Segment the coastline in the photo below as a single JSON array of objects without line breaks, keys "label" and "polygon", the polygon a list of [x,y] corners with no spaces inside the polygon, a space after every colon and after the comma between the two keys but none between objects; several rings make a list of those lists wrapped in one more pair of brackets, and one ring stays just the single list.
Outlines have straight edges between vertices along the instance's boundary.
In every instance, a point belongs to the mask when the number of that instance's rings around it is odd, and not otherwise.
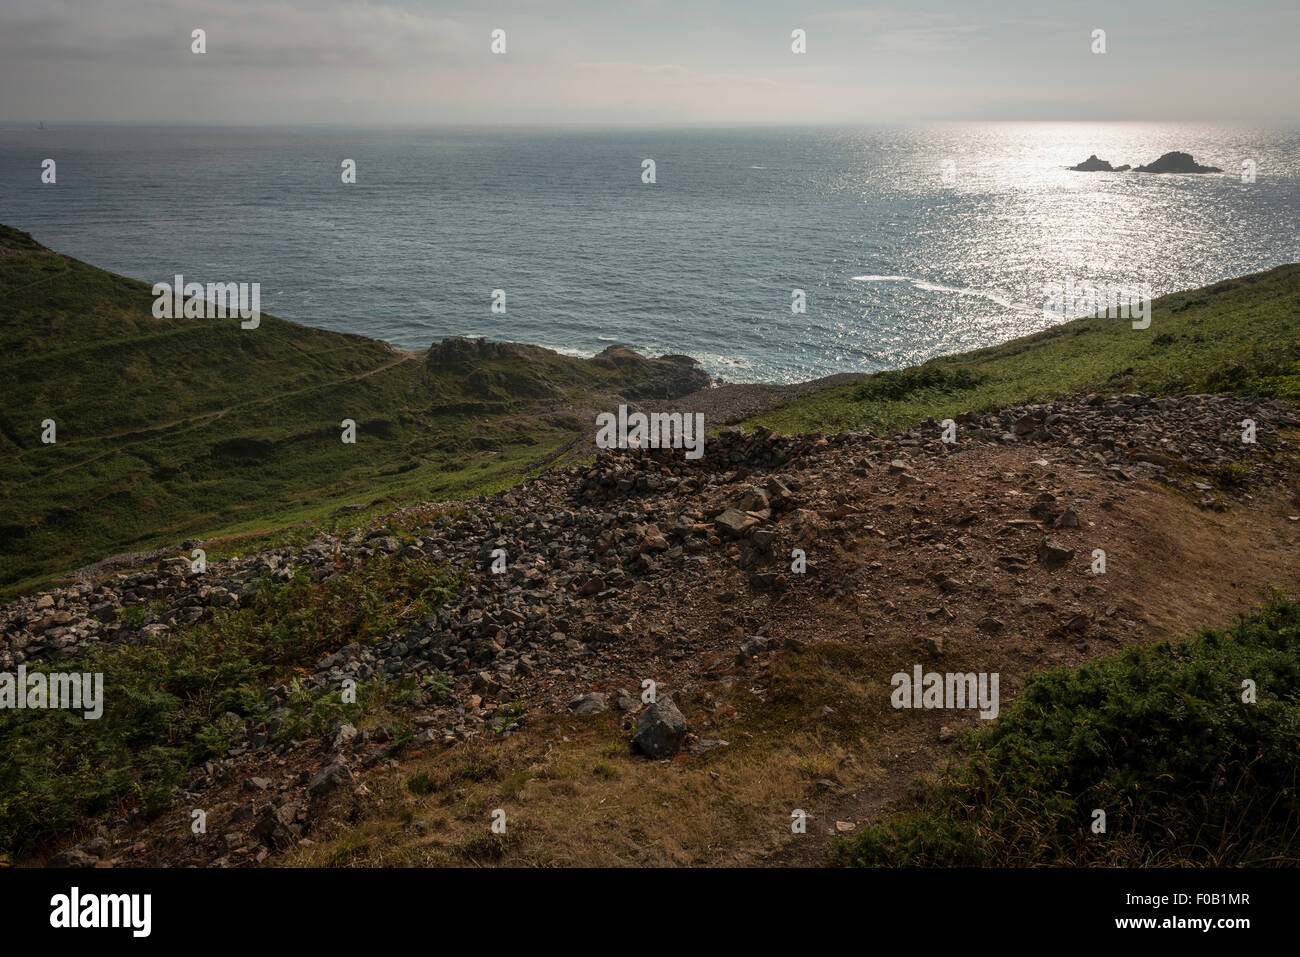
[{"label": "coastline", "polygon": [[[841,372],[788,384],[734,382],[712,377],[709,385],[699,389],[648,402],[632,400],[634,404],[645,406],[647,411],[669,411],[687,408],[692,412],[703,412],[706,422],[715,426],[731,424],[766,411],[777,404],[799,398],[819,390],[856,383],[869,378],[873,373]],[[518,347],[528,350],[536,349],[560,355],[555,349],[540,345],[482,338],[447,337],[424,349],[404,349],[382,340],[392,351],[417,362],[425,362],[433,351],[445,343],[459,341],[480,342],[503,347]],[[690,355],[648,356],[641,357],[650,362],[666,359],[691,360],[694,369],[703,372],[703,365]],[[622,344],[612,343],[601,353],[588,357],[572,357],[586,362],[612,351],[634,351]]]},{"label": "coastline", "polygon": [[[1277,296],[1291,296],[1300,266],[1293,264],[1157,298],[1153,333],[1132,332],[1123,320],[1074,319],[1004,342],[875,373],[842,372],[794,383],[738,383],[715,380],[696,358],[678,354],[649,358],[617,344],[582,359],[541,346],[452,337],[412,350],[366,335],[321,329],[265,313],[255,333],[221,321],[155,318],[149,285],[50,250],[21,230],[0,226],[0,280],[12,294],[0,303],[7,348],[3,366],[14,383],[6,424],[12,448],[5,477],[13,510],[28,520],[10,525],[4,593],[19,594],[72,569],[193,539],[222,539],[230,549],[315,522],[332,522],[339,509],[364,503],[367,516],[418,502],[445,501],[491,494],[591,454],[594,416],[623,404],[640,411],[702,414],[709,434],[738,423],[791,435],[851,431],[889,434],[918,424],[1083,392],[1144,391],[1161,394],[1255,389],[1258,394],[1293,397],[1286,360],[1257,349],[1261,337],[1289,341],[1288,320]],[[58,423],[58,445],[44,445],[29,423]],[[64,296],[52,301],[42,282],[52,273],[63,277]],[[338,440],[342,422],[356,422],[358,445]],[[1228,383],[1221,369],[1242,370]]]}]

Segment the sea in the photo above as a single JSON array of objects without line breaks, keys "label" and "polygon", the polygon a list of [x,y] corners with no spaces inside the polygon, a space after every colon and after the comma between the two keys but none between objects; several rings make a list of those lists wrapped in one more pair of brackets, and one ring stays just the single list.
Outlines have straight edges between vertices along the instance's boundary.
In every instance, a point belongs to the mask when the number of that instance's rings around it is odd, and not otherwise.
[{"label": "sea", "polygon": [[[141,281],[260,282],[262,311],[312,326],[375,337],[412,350],[455,335],[539,344],[569,355],[590,356],[616,342],[648,355],[687,354],[727,381],[789,383],[836,373],[877,371],[997,343],[1045,328],[1044,289],[1070,281],[1146,287],[1156,296],[1300,260],[1300,131],[1185,123],[967,123],[899,127],[575,128],[508,127],[383,129],[65,126],[50,119],[0,123],[0,222],[28,231],[47,247]],[[1149,163],[1175,149],[1224,172],[1197,176],[1068,171],[1092,153],[1116,165]],[[54,160],[54,183],[41,182],[46,159]],[[355,164],[355,182],[343,182],[348,160]]]}]

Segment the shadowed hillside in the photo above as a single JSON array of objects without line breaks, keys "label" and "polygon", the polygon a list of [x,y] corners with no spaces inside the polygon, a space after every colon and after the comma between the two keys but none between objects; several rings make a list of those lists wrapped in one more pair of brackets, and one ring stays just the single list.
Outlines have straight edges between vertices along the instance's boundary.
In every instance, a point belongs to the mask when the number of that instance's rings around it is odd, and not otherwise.
[{"label": "shadowed hillside", "polygon": [[[7,505],[0,527],[0,589],[11,593],[25,582],[69,570],[119,552],[180,543],[183,539],[276,528],[301,519],[324,517],[341,504],[409,501],[499,488],[579,435],[584,409],[609,407],[621,397],[662,398],[698,389],[708,378],[690,359],[649,360],[617,346],[592,360],[574,359],[537,347],[452,340],[433,347],[426,360],[371,339],[314,329],[263,314],[259,328],[244,330],[237,319],[157,319],[149,284],[109,273],[44,248],[26,233],[0,226],[0,370],[7,398],[0,414],[0,492]],[[356,444],[342,443],[340,422],[356,421]],[[42,421],[55,421],[57,442],[42,444]]]}]

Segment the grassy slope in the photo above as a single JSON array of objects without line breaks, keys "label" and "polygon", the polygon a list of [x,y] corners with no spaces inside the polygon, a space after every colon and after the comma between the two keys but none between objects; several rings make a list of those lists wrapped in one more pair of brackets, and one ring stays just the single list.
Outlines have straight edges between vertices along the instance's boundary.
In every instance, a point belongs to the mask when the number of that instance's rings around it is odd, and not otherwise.
[{"label": "grassy slope", "polygon": [[933,360],[921,366],[880,373],[862,383],[823,390],[757,415],[748,424],[762,424],[784,432],[856,430],[881,431],[911,426],[930,415],[940,419],[968,411],[978,412],[1085,391],[1139,390],[1154,393],[1238,392],[1300,400],[1300,263],[1156,299],[1149,329],[1136,330],[1124,319],[1080,319],[994,347]]},{"label": "grassy slope", "polygon": [[[467,347],[429,365],[375,340],[312,329],[264,314],[256,330],[241,330],[238,320],[155,320],[149,285],[109,273],[45,249],[23,233],[0,226],[0,373],[7,396],[0,415],[0,595],[9,594],[116,552],[172,545],[184,538],[269,529],[328,515],[337,505],[359,501],[394,503],[480,493],[511,484],[537,460],[577,436],[581,424],[569,409],[599,402],[645,375],[643,360],[579,360],[528,347]],[[356,445],[341,443],[339,422],[348,417],[359,424]],[[48,417],[57,422],[57,443],[41,444],[41,422]]]}]

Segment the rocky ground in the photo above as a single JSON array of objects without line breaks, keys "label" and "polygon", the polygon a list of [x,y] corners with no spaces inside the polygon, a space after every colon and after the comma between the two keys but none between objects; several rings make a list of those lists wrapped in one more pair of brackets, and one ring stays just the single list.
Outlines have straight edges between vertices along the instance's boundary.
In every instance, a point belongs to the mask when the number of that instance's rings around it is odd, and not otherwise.
[{"label": "rocky ground", "polygon": [[[725,746],[685,705],[703,686],[740,675],[760,684],[766,661],[825,639],[863,643],[900,668],[918,660],[958,660],[997,644],[1003,657],[1005,697],[1033,670],[1108,652],[1226,606],[1224,574],[1246,586],[1296,573],[1294,538],[1300,527],[1294,412],[1282,403],[1220,396],[1087,396],[957,420],[956,442],[943,442],[939,422],[890,437],[855,434],[793,436],[726,428],[696,462],[670,450],[601,452],[592,465],[555,470],[492,498],[411,508],[341,537],[210,564],[200,575],[181,557],[22,598],[0,610],[0,671],[43,661],[100,642],[139,642],[241,604],[258,578],[287,581],[298,569],[325,578],[384,554],[441,560],[470,569],[464,590],[421,623],[372,645],[349,645],[317,663],[305,684],[325,690],[383,675],[446,675],[448,699],[415,695],[413,749],[454,748],[491,732],[526,735],[536,714],[628,712],[625,727],[653,757],[702,756]],[[335,793],[364,791],[366,774],[394,766],[386,731],[345,726],[331,739],[272,744],[272,725],[246,726],[231,753],[196,769],[175,807],[207,809],[214,842],[195,843],[178,823],[106,823],[94,841],[60,852],[58,863],[247,865],[267,861],[311,838]],[[1206,555],[1201,599],[1167,591],[1146,573],[1186,558],[1149,551],[1164,533],[1158,515],[1204,514],[1205,529],[1188,528],[1185,553]],[[1257,539],[1258,567],[1236,571],[1234,554],[1194,535],[1227,534],[1222,517],[1266,498],[1288,515]],[[643,706],[639,688],[647,677],[660,688],[660,704]],[[1256,422],[1255,443],[1242,442],[1242,420]],[[1096,550],[1105,551],[1109,570],[1096,574]],[[496,549],[504,550],[505,571],[492,570]]]}]

